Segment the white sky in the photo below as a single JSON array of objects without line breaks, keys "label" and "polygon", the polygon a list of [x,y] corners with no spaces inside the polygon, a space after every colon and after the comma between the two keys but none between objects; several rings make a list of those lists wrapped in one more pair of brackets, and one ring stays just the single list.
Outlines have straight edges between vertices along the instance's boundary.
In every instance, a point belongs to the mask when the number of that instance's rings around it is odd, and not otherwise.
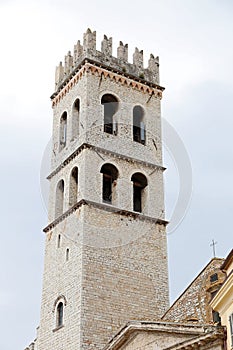
[{"label": "white sky", "polygon": [[[187,214],[179,228],[168,237],[171,301],[180,293],[210,259],[212,255],[210,245],[212,238],[218,240],[217,255],[224,257],[232,247],[231,219],[233,206],[233,161],[232,133],[233,127],[233,97],[233,47],[232,43],[233,27],[233,2],[225,0],[184,0],[114,1],[36,0],[26,1],[2,0],[0,6],[1,60],[1,114],[0,118],[1,138],[1,227],[2,239],[0,261],[2,267],[0,274],[0,325],[1,329],[0,348],[6,350],[24,349],[35,335],[34,330],[38,324],[41,292],[43,260],[43,238],[42,229],[47,223],[46,213],[41,199],[39,178],[42,155],[51,134],[52,112],[49,97],[53,92],[55,66],[82,36],[87,27],[97,31],[97,49],[104,34],[113,37],[115,54],[119,40],[129,44],[129,58],[136,46],[144,51],[146,62],[151,52],[160,56],[161,72],[161,85],[166,87],[162,104],[163,115],[175,129],[183,141],[191,159],[193,171],[193,190],[192,201]],[[168,168],[166,175],[166,193],[167,219],[171,216],[178,192],[178,179],[174,165],[166,152],[165,164]]]}]

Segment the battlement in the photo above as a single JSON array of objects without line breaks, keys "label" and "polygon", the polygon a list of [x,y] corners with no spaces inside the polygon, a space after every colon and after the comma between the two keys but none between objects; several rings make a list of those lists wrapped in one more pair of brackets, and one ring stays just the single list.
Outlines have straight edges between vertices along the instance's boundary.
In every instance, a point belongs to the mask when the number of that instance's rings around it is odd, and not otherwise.
[{"label": "battlement", "polygon": [[69,51],[64,60],[64,65],[62,62],[56,67],[55,82],[55,90],[57,91],[69,76],[73,74],[76,69],[87,59],[88,59],[106,67],[111,70],[115,70],[126,76],[128,75],[147,82],[148,83],[159,84],[159,58],[151,54],[148,62],[148,66],[144,69],[143,51],[136,48],[133,57],[133,64],[128,62],[128,44],[124,44],[120,41],[117,51],[117,57],[112,56],[112,37],[108,38],[105,34],[101,44],[101,51],[96,50],[96,31],[92,31],[88,28],[83,37],[83,44],[81,44],[80,39],[74,46],[73,56],[70,51]]}]

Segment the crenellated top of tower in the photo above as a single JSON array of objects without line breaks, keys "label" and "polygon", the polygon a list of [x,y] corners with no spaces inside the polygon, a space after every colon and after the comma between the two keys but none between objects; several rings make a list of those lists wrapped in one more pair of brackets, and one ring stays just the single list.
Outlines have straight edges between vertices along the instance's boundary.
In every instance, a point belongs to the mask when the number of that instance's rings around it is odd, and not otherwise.
[{"label": "crenellated top of tower", "polygon": [[55,86],[56,92],[60,88],[69,76],[73,74],[86,59],[111,70],[115,70],[123,75],[130,76],[133,78],[139,79],[148,83],[159,84],[159,58],[151,54],[146,68],[144,67],[143,56],[143,51],[136,48],[133,57],[133,63],[128,63],[128,44],[124,44],[120,41],[117,51],[117,57],[112,56],[112,38],[108,38],[105,34],[101,44],[101,51],[96,50],[96,31],[92,31],[88,28],[83,37],[83,42],[81,45],[80,39],[74,46],[73,56],[70,51],[65,55],[64,63],[60,62],[59,66],[56,67]]}]

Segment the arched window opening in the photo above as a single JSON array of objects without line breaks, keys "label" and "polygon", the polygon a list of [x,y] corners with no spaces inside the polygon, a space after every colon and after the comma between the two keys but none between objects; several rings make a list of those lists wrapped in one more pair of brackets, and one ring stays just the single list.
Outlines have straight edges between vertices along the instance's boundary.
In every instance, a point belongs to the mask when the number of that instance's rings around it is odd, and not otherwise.
[{"label": "arched window opening", "polygon": [[102,193],[102,197],[104,203],[105,202],[111,204],[116,197],[116,189],[115,191],[117,176],[118,178],[118,171],[116,167],[114,165],[110,164],[104,164],[101,169],[101,173],[103,174]]},{"label": "arched window opening", "polygon": [[76,99],[73,105],[72,112],[72,139],[76,138],[79,134],[79,127],[80,109],[80,100],[78,99]]},{"label": "arched window opening", "polygon": [[64,310],[64,306],[62,302],[59,302],[57,306],[56,319],[56,325],[57,327],[61,327],[63,324]]},{"label": "arched window opening", "polygon": [[109,94],[106,94],[102,96],[101,103],[104,107],[104,132],[111,134],[117,134],[117,123],[113,119],[114,114],[117,112],[119,103],[117,99],[113,95]]},{"label": "arched window opening", "polygon": [[69,255],[70,251],[68,247],[66,250],[66,261],[70,260],[69,259]]},{"label": "arched window opening", "polygon": [[145,190],[144,190],[147,185],[147,180],[145,176],[143,174],[139,173],[136,173],[132,176],[131,180],[133,183],[133,210],[137,212],[142,212],[143,208],[145,205]]},{"label": "arched window opening", "polygon": [[66,146],[67,138],[67,112],[64,112],[61,117],[60,122],[60,150],[61,150]]},{"label": "arched window opening", "polygon": [[144,122],[143,123],[144,112],[143,108],[140,106],[135,106],[133,110],[133,140],[140,143],[144,145],[145,143],[146,134]]},{"label": "arched window opening", "polygon": [[60,180],[57,185],[56,192],[55,212],[55,216],[57,217],[63,214],[64,198],[64,180]]},{"label": "arched window opening", "polygon": [[70,181],[69,198],[69,205],[72,206],[77,203],[78,191],[78,168],[76,167],[74,167],[71,173],[70,177]]},{"label": "arched window opening", "polygon": [[57,241],[57,247],[60,248],[61,244],[61,236],[59,233]]}]

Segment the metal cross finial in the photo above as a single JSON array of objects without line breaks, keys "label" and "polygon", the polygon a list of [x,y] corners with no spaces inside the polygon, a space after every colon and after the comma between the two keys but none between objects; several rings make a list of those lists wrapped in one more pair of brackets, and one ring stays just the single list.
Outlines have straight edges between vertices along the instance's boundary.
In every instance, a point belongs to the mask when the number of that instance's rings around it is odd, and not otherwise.
[{"label": "metal cross finial", "polygon": [[215,247],[217,243],[214,239],[212,239],[212,243],[209,245],[213,247],[213,257],[216,257],[216,252]]}]

